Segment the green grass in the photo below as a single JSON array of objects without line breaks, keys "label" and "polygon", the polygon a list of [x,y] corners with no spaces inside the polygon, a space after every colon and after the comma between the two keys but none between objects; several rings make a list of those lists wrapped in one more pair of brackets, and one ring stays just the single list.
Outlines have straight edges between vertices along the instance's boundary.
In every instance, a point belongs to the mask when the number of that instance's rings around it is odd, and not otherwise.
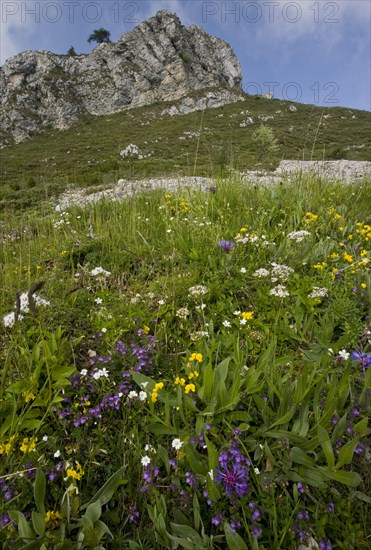
[{"label": "green grass", "polygon": [[[51,303],[34,308],[0,332],[3,361],[0,371],[0,537],[4,549],[112,548],[149,549],[295,549],[310,537],[337,550],[365,549],[369,547],[368,531],[370,476],[368,461],[371,370],[349,354],[364,351],[364,361],[370,361],[371,253],[370,180],[346,187],[309,176],[265,189],[234,181],[216,182],[217,193],[184,190],[170,196],[158,190],[118,203],[101,202],[86,209],[73,208],[61,215],[44,205],[14,218],[11,209],[5,211],[0,236],[3,245],[0,252],[1,316],[15,310],[16,293],[38,294]],[[270,293],[280,283],[288,294],[283,299]],[[300,230],[308,232],[299,243],[287,235]],[[190,289],[198,285],[206,286],[205,294],[194,295]],[[226,490],[226,467],[236,475]],[[100,277],[91,273],[98,266],[111,273]],[[222,239],[234,243],[229,253],[220,246]],[[254,273],[263,268],[270,272],[262,278]],[[311,297],[318,286],[324,296]],[[292,268],[273,268],[272,262]]]},{"label": "green grass", "polygon": [[[281,159],[298,159],[302,160],[344,158],[351,160],[370,160],[370,113],[340,107],[326,108],[296,103],[297,112],[289,112],[290,101],[270,100],[255,96],[247,96],[244,101],[218,108],[176,117],[160,116],[161,112],[174,103],[162,103],[126,111],[108,116],[86,117],[66,131],[48,131],[21,144],[10,146],[0,150],[1,181],[0,190],[0,208],[10,207],[21,208],[36,204],[41,200],[59,193],[69,186],[109,185],[120,178],[133,179],[170,175],[203,175],[218,177],[226,175],[230,168],[240,171],[256,168],[275,168]],[[251,136],[260,124],[259,116],[275,116],[264,123],[272,128],[279,144],[279,150],[273,158],[264,159],[258,164],[256,147]],[[120,152],[131,143],[138,145],[145,155],[153,151],[152,157],[142,160],[120,158]],[[243,128],[238,125],[249,116],[253,116],[256,124]],[[201,137],[181,139],[186,132],[199,132]]]}]

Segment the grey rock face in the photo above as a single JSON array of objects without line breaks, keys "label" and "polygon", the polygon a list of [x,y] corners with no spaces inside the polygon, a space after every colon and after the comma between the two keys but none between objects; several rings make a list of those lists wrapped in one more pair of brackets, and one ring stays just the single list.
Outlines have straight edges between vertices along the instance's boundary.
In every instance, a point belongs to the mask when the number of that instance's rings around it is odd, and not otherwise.
[{"label": "grey rock face", "polygon": [[90,54],[70,57],[45,51],[28,51],[10,58],[0,69],[0,143],[7,144],[7,134],[17,143],[48,126],[63,129],[69,127],[83,114],[104,115],[114,113],[129,107],[135,107],[160,101],[175,100],[187,95],[190,91],[210,87],[222,87],[242,90],[242,75],[240,65],[230,45],[223,40],[209,35],[196,24],[185,28],[176,15],[166,10],[161,10],[153,17],[143,22],[130,32],[124,33],[116,43],[104,43],[97,46]]}]

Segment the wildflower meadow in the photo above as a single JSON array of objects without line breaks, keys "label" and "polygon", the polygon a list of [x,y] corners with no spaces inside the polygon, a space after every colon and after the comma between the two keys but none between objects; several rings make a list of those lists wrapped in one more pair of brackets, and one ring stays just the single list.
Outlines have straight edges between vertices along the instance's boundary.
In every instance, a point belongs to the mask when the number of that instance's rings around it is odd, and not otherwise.
[{"label": "wildflower meadow", "polygon": [[371,181],[345,185],[310,176],[297,176],[278,185],[261,187],[231,180],[218,182],[204,190],[148,191],[118,202],[102,201],[84,208],[72,207],[56,212],[50,204],[14,216],[5,210],[1,227],[0,275],[2,290],[0,329],[1,364],[0,409],[0,546],[5,549],[109,549],[264,550],[319,548],[349,550],[370,548],[370,432],[369,424],[371,377]]}]

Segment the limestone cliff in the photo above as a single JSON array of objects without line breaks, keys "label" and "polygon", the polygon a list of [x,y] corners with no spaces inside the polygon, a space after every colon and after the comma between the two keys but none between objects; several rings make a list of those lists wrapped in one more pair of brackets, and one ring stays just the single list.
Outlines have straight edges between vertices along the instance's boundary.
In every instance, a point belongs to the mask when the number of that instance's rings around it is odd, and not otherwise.
[{"label": "limestone cliff", "polygon": [[69,127],[83,114],[103,115],[117,112],[126,108],[139,106],[165,100],[175,100],[187,95],[190,91],[210,87],[230,88],[241,91],[242,77],[240,65],[230,45],[223,40],[209,35],[201,27],[194,25],[185,28],[176,15],[163,9],[153,17],[143,22],[130,32],[124,33],[116,43],[104,43],[96,47],[90,54],[75,56],[57,55],[47,51],[28,51],[9,58],[0,69],[0,140],[2,144],[21,141],[49,126],[60,129]]}]

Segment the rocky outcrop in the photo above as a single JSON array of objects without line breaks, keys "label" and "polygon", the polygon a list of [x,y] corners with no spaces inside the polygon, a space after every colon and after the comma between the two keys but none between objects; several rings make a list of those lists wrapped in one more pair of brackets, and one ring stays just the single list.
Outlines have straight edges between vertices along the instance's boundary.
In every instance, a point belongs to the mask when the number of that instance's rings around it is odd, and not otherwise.
[{"label": "rocky outcrop", "polygon": [[231,47],[224,40],[208,35],[201,27],[194,25],[185,28],[176,15],[163,9],[153,17],[143,22],[130,32],[124,33],[116,43],[102,43],[88,55],[72,56],[57,55],[46,51],[25,52],[8,59],[0,69],[0,139],[4,145],[9,137],[17,143],[48,126],[61,129],[67,128],[86,112],[95,115],[106,115],[131,107],[136,107],[160,101],[173,101],[185,96],[191,91],[211,87],[220,87],[242,90],[242,75],[240,65]]}]

